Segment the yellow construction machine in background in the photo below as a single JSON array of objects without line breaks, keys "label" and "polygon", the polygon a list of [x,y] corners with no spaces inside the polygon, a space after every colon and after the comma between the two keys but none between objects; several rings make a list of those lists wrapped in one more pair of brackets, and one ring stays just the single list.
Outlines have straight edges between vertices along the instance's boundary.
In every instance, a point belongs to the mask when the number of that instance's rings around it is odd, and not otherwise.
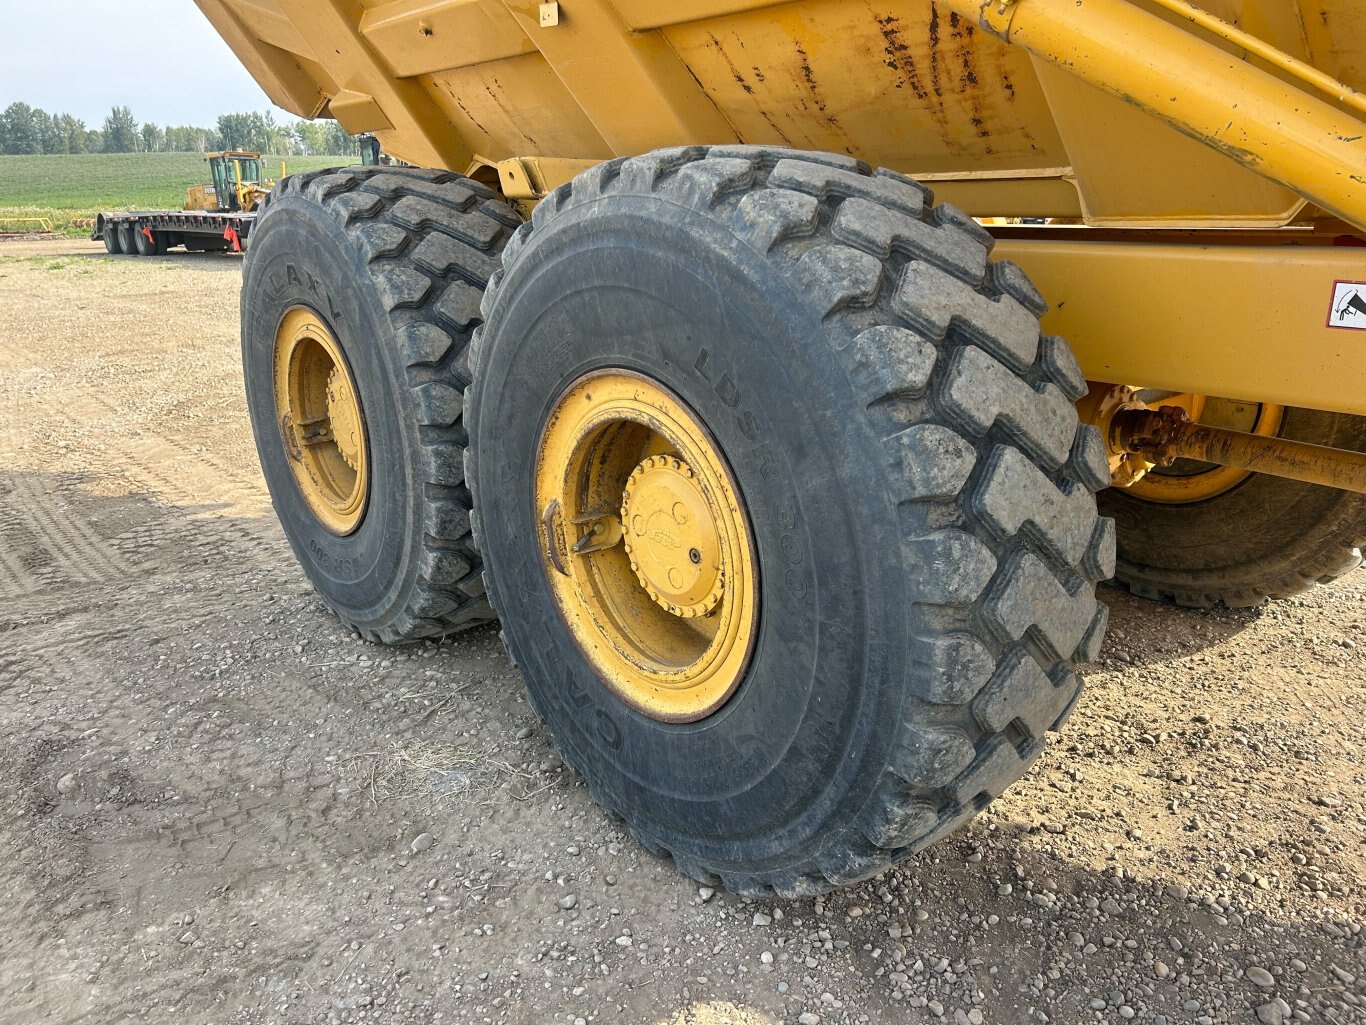
[{"label": "yellow construction machine in background", "polygon": [[274,186],[274,181],[262,177],[261,153],[256,151],[232,150],[216,153],[207,153],[205,158],[210,167],[212,183],[190,186],[184,208],[188,211],[249,212],[254,210]]}]

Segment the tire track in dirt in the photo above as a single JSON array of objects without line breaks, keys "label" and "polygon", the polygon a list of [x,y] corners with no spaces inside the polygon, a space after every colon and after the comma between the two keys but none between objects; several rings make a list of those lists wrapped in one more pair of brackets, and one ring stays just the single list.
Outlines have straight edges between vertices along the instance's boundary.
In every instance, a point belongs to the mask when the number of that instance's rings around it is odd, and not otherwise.
[{"label": "tire track in dirt", "polygon": [[[104,477],[121,481],[156,502],[167,516],[146,523],[114,540],[123,553],[140,562],[147,542],[167,541],[175,545],[187,545],[208,560],[241,564],[277,564],[287,550],[260,476],[200,447],[190,448],[180,443],[180,435],[149,424],[149,431],[132,438],[120,438],[103,453],[101,473]],[[128,414],[102,393],[83,389],[70,408],[82,411],[82,416],[68,416],[73,424],[79,423],[93,406],[117,421]]]},{"label": "tire track in dirt", "polygon": [[[21,471],[11,475],[9,495],[0,494],[0,511],[9,505],[11,527],[0,540],[0,602],[24,598],[60,584],[105,585],[145,573],[154,563],[181,564],[187,551],[200,556],[193,561],[245,567],[279,563],[286,551],[260,477],[211,452],[190,448],[154,429],[130,438],[112,430],[102,448],[98,469],[100,480],[117,482],[155,502],[155,515],[108,540],[97,535],[79,516],[79,499],[59,501],[46,475]],[[90,423],[92,416],[118,426],[130,416],[115,398],[87,388],[66,391],[59,407],[43,410],[53,432]],[[6,397],[8,430],[0,434],[0,450],[19,452],[18,425],[26,421],[18,387],[11,387]],[[26,567],[24,554],[37,550],[45,554],[37,568]]]},{"label": "tire track in dirt", "polygon": [[107,472],[112,476],[122,475],[165,504],[178,507],[190,514],[226,517],[260,518],[270,507],[261,478],[243,473],[213,453],[191,451],[171,443],[164,436],[153,434],[133,439],[131,443],[112,452]]},{"label": "tire track in dirt", "polygon": [[[4,569],[4,577],[0,577],[0,598],[14,597],[39,589],[40,579],[28,571],[18,553],[18,542],[12,523],[17,520],[30,541],[47,554],[46,564],[61,578],[74,583],[103,584],[126,578],[131,568],[104,538],[97,535],[79,516],[74,504],[59,502],[55,485],[61,480],[60,476],[21,470],[8,474],[9,489],[2,504],[8,507],[10,526],[0,547],[0,569]],[[7,428],[1,449],[8,455],[17,451],[21,404],[17,388],[11,385],[6,394]]]},{"label": "tire track in dirt", "polygon": [[44,678],[46,674],[42,666],[17,650],[3,650],[9,646],[6,640],[7,633],[0,633],[0,697],[21,684],[30,683]]},{"label": "tire track in dirt", "polygon": [[[25,596],[41,589],[45,584],[26,567],[22,554],[27,545],[11,519],[4,529],[0,531],[0,601]],[[8,465],[15,448],[16,425],[19,421],[19,404],[17,387],[12,384],[5,392],[5,422],[8,426],[7,430],[0,432],[0,457],[4,457],[4,463]],[[6,491],[0,489],[0,499],[4,498]]]},{"label": "tire track in dirt", "polygon": [[49,562],[63,578],[79,583],[102,584],[126,578],[132,569],[105,540],[97,535],[80,518],[74,505],[57,503],[55,495],[32,475],[21,473],[11,476],[12,489],[8,497],[11,513],[25,525],[31,538],[47,553]]},{"label": "tire track in dirt", "polygon": [[39,589],[39,583],[28,571],[21,560],[18,550],[16,532],[11,528],[0,534],[0,601],[23,597]]}]

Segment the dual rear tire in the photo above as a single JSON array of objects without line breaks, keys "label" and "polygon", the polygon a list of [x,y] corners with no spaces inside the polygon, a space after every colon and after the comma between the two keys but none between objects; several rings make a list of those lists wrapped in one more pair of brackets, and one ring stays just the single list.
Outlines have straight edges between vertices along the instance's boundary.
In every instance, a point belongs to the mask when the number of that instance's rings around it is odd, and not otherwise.
[{"label": "dual rear tire", "polygon": [[840,156],[732,146],[663,151],[599,165],[542,200],[526,225],[480,184],[441,172],[362,167],[286,178],[266,202],[248,252],[243,293],[243,353],[256,446],[281,522],[312,583],[341,619],[372,640],[402,641],[501,619],[505,642],[567,762],[583,775],[597,800],[688,875],[745,893],[812,894],[878,873],[964,824],[1024,772],[1079,698],[1077,664],[1096,657],[1107,620],[1094,586],[1115,573],[1116,531],[1095,505],[1109,475],[1099,432],[1078,422],[1074,405],[1087,386],[1064,341],[1040,334],[1044,302],[1017,266],[990,260],[991,236],[913,181]]},{"label": "dual rear tire", "polygon": [[506,240],[520,220],[484,186],[449,172],[376,167],[308,173],[285,178],[266,199],[251,236],[242,292],[242,345],[248,404],[261,464],[279,520],[311,582],[339,618],[367,639],[389,643],[449,633],[494,619],[484,595],[480,558],[471,539],[469,493],[464,480],[464,392],[469,379],[466,349],[479,315],[480,297]]},{"label": "dual rear tire", "polygon": [[[500,615],[509,649],[566,759],[650,849],[671,854],[684,872],[743,892],[814,893],[878,872],[968,820],[1026,770],[1079,695],[1075,664],[1095,655],[1106,621],[1093,586],[1112,571],[1114,533],[1094,507],[1105,472],[1097,432],[1078,423],[1073,403],[1086,386],[1064,343],[1039,333],[1042,302],[1017,267],[989,262],[990,236],[914,182],[840,157],[736,147],[668,151],[602,165],[546,199],[509,242],[512,215],[469,181],[378,167],[287,179],[270,198],[253,235],[243,291],[243,357],[257,446],[281,521],[315,586],[341,617],[367,637],[391,641],[444,632]],[[281,326],[298,307],[317,315],[356,388],[371,471],[362,516],[330,529],[280,373]],[[467,359],[468,333],[487,318]]]},{"label": "dual rear tire", "polygon": [[126,221],[117,223],[116,232],[120,252],[126,255],[137,255],[137,235],[135,225],[131,222]]},{"label": "dual rear tire", "polygon": [[131,221],[105,223],[101,233],[106,252],[112,255],[129,255],[146,256],[161,255],[166,252],[166,237],[164,233],[146,228],[138,222]]},{"label": "dual rear tire", "polygon": [[[1112,525],[1097,517],[1093,491],[1105,481],[1098,434],[1079,425],[1073,403],[1086,387],[1065,343],[1040,335],[1042,302],[1016,266],[989,262],[990,236],[913,181],[845,158],[737,146],[667,151],[601,165],[546,198],[514,239],[484,300],[485,324],[476,335],[466,458],[488,591],[511,651],[566,760],[650,850],[670,854],[686,874],[746,893],[812,894],[874,874],[959,827],[1024,772],[1079,695],[1075,664],[1095,656],[1107,618],[1094,584],[1112,572]],[[723,457],[753,543],[753,558],[722,561],[726,596],[753,591],[757,613],[746,659],[713,711],[705,694],[681,722],[643,700],[685,678],[692,665],[651,644],[664,630],[620,593],[603,614],[585,618],[560,583],[567,575],[585,592],[610,590],[573,535],[548,538],[540,481],[551,453],[544,440],[612,375],[640,378],[640,400],[664,423],[648,392],[662,389],[705,428],[700,437],[658,442],[629,423],[601,441],[593,466],[632,446],[648,474],[660,454],[689,465],[704,441]],[[639,476],[590,483],[579,506],[621,507],[633,570],[645,545],[676,551],[687,526],[631,522]],[[627,650],[635,675],[616,673],[615,635],[651,623]]]},{"label": "dual rear tire", "polygon": [[151,256],[164,254],[166,249],[164,235],[137,223],[134,227],[134,240],[136,256]]}]

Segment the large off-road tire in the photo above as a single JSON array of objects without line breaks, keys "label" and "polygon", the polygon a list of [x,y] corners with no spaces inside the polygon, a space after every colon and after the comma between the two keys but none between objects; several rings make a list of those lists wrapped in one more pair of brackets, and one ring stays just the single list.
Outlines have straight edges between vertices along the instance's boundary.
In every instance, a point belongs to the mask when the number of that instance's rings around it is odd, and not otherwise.
[{"label": "large off-road tire", "polygon": [[136,239],[136,229],[133,223],[129,221],[119,222],[117,229],[120,251],[126,255],[139,255]]},{"label": "large off-road tire", "polygon": [[[267,200],[250,239],[242,295],[242,339],[247,398],[261,464],[280,521],[306,573],[329,608],[368,640],[394,642],[448,633],[493,619],[483,592],[480,560],[472,543],[462,457],[467,435],[462,420],[468,338],[479,319],[479,301],[505,242],[520,219],[486,187],[454,173],[418,169],[354,168],[301,174],[284,179]],[[300,324],[309,359],[334,361],[327,389],[340,378],[359,415],[348,417],[356,496],[348,506],[302,473],[306,452],[295,444],[297,426],[277,400],[277,387],[290,364],[276,364],[277,346],[291,345]],[[323,424],[339,434],[340,422]]]},{"label": "large off-road tire", "polygon": [[[1118,536],[1117,578],[1136,595],[1200,608],[1220,602],[1232,607],[1254,607],[1269,598],[1286,597],[1341,577],[1361,564],[1366,535],[1366,496],[1254,473],[1225,492],[1195,503],[1167,504],[1144,500],[1118,488],[1100,495],[1101,511],[1115,518]],[[1283,438],[1357,451],[1366,451],[1366,418],[1299,408],[1286,409],[1279,433]]]},{"label": "large off-road tire", "polygon": [[[1093,586],[1113,573],[1113,524],[1097,518],[1094,494],[1108,479],[1099,432],[1078,422],[1073,402],[1087,387],[1064,341],[1039,336],[1044,303],[1016,265],[989,262],[990,235],[912,180],[839,156],[722,145],[664,151],[600,165],[548,196],[510,243],[484,302],[485,325],[476,333],[467,461],[487,586],[511,652],[565,759],[650,850],[671,855],[684,873],[746,893],[812,894],[874,874],[959,827],[1023,773],[1080,694],[1074,664],[1095,656],[1107,619]],[[750,658],[724,703],[677,722],[651,712],[648,692],[633,706],[599,672],[605,662],[567,626],[558,561],[585,557],[546,541],[557,510],[537,508],[540,445],[576,410],[557,401],[601,401],[597,382],[643,381],[641,394],[667,393],[700,424],[730,471],[753,545],[758,609]],[[747,582],[730,562],[724,601]],[[639,473],[657,473],[667,455],[642,462]]]},{"label": "large off-road tire", "polygon": [[104,224],[102,231],[103,242],[107,253],[113,255],[120,255],[122,251],[118,228],[111,222]]}]

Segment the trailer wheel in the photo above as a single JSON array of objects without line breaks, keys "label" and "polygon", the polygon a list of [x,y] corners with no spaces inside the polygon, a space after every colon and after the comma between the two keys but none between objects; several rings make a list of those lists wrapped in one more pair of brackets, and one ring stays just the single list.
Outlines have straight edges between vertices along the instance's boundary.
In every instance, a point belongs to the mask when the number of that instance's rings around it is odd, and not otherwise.
[{"label": "trailer wheel", "polygon": [[[1253,607],[1268,598],[1286,597],[1338,578],[1360,565],[1366,537],[1366,496],[1260,474],[1241,474],[1181,460],[1171,471],[1150,473],[1135,490],[1111,489],[1100,495],[1101,510],[1115,518],[1118,532],[1117,578],[1135,595],[1197,608],[1221,602],[1232,607]],[[1275,433],[1289,439],[1357,451],[1366,451],[1366,418],[1292,407],[1276,413]],[[1241,430],[1258,430],[1260,422],[1228,424]]]},{"label": "trailer wheel", "polygon": [[156,232],[152,233],[153,237],[149,239],[146,232],[151,230],[140,224],[135,224],[133,230],[134,239],[137,255],[142,256],[154,256],[164,254],[164,246],[159,240]]},{"label": "trailer wheel", "polygon": [[370,640],[394,642],[455,631],[494,618],[483,594],[479,557],[470,538],[469,497],[463,481],[465,352],[485,283],[497,266],[498,254],[519,219],[483,185],[442,171],[378,168],[310,172],[282,180],[262,208],[246,259],[242,297],[242,342],[248,404],[261,465],[284,531],[317,592],[342,620]]},{"label": "trailer wheel", "polygon": [[117,229],[120,251],[126,255],[139,255],[136,238],[137,232],[132,221],[119,222]]},{"label": "trailer wheel", "polygon": [[565,759],[650,850],[670,854],[684,873],[744,893],[810,894],[874,874],[959,827],[1022,774],[1080,694],[1074,663],[1094,657],[1107,619],[1093,586],[1113,571],[1113,525],[1097,517],[1093,492],[1107,482],[1099,432],[1078,422],[1073,402],[1087,388],[1065,343],[1039,335],[1043,302],[1015,265],[989,262],[990,236],[911,180],[838,156],[729,146],[665,151],[600,165],[547,197],[510,244],[483,304],[487,323],[476,333],[467,461],[487,586],[510,650]]},{"label": "trailer wheel", "polygon": [[121,244],[117,227],[111,222],[104,224],[102,231],[103,242],[107,253],[113,255],[118,255],[122,253]]}]

